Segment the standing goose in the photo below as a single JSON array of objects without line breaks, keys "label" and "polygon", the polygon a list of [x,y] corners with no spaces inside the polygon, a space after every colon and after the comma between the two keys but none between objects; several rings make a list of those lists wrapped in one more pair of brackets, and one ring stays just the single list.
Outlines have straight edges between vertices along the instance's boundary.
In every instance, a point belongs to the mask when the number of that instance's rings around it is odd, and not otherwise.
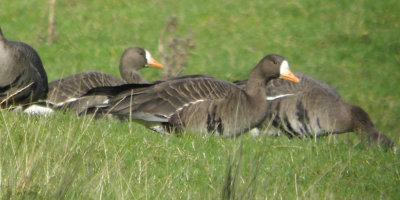
[{"label": "standing goose", "polygon": [[[267,112],[267,117],[261,125],[265,128],[272,124],[275,127],[280,129],[290,137],[296,136],[305,137],[323,136],[328,134],[332,134],[348,132],[355,132],[364,142],[371,143],[376,143],[386,147],[393,147],[393,141],[388,137],[377,130],[367,113],[363,109],[358,106],[349,104],[342,100],[341,96],[334,88],[323,82],[303,74],[297,73],[295,74],[301,80],[298,84],[294,84],[284,81],[278,79],[270,81],[266,86],[266,95],[267,93],[266,103],[269,108]],[[236,82],[242,86],[245,82]]]},{"label": "standing goose", "polygon": [[102,103],[107,100],[107,96],[88,96],[83,98],[79,98],[93,88],[107,86],[115,86],[130,83],[145,83],[148,81],[137,71],[148,66],[162,68],[163,66],[151,56],[150,52],[142,48],[136,47],[128,47],[123,53],[120,60],[120,66],[119,64],[120,73],[123,79],[120,78],[107,73],[93,71],[78,73],[53,81],[49,85],[49,90],[46,104],[51,104],[57,107],[66,107],[79,113],[86,110],[88,108]]},{"label": "standing goose", "polygon": [[203,133],[209,132],[217,135],[228,136],[236,136],[246,131],[255,126],[259,125],[266,116],[267,108],[265,101],[265,83],[272,79],[280,77],[294,82],[298,82],[298,78],[289,70],[289,65],[283,56],[276,55],[267,55],[260,61],[250,74],[247,89],[241,89],[232,83],[207,76],[201,75],[193,75],[177,77],[163,81],[159,81],[149,84],[135,85],[135,84],[112,87],[97,88],[88,93],[100,93],[114,95],[111,99],[108,107],[104,111],[123,118],[130,118],[142,122],[153,130],[163,133],[188,130]]},{"label": "standing goose", "polygon": [[46,73],[43,67],[42,62],[37,52],[32,47],[27,44],[22,42],[10,41],[5,38],[0,27],[0,108],[8,108],[23,104],[29,103],[45,97],[48,90],[47,77]]}]

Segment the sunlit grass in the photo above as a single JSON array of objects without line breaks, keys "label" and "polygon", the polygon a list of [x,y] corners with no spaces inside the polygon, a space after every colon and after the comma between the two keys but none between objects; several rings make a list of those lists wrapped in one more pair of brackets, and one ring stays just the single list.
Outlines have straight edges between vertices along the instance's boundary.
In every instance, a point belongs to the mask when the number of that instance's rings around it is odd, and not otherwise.
[{"label": "sunlit grass", "polygon": [[[283,137],[254,137],[247,135],[238,138],[226,139],[215,137],[207,137],[191,134],[180,136],[162,136],[151,132],[140,126],[130,126],[114,120],[99,120],[93,121],[87,117],[77,117],[73,114],[61,114],[51,118],[35,117],[2,112],[2,119],[9,132],[1,135],[2,146],[0,150],[1,156],[1,196],[47,198],[136,198],[222,198],[229,166],[233,166],[232,176],[236,176],[235,196],[250,198],[310,198],[314,199],[327,198],[388,198],[397,193],[399,162],[398,155],[393,152],[386,152],[376,148],[369,148],[359,144],[352,136],[344,140],[340,140],[334,137],[324,138],[317,141],[311,139],[305,140],[294,139],[290,140]],[[17,117],[20,123],[14,123]]]},{"label": "sunlit grass", "polygon": [[[399,1],[392,0],[384,1],[361,0],[351,1],[250,1],[209,1],[195,2],[174,0],[136,1],[56,1],[56,40],[49,45],[46,40],[48,9],[48,1],[2,1],[0,8],[0,24],[6,37],[11,40],[25,41],[33,46],[39,52],[50,80],[81,71],[98,70],[118,75],[119,58],[124,49],[133,45],[140,46],[150,50],[155,58],[159,58],[158,43],[167,20],[172,15],[178,16],[177,36],[192,38],[195,46],[188,58],[185,74],[204,73],[230,81],[246,78],[252,67],[267,53],[277,53],[286,57],[290,62],[292,70],[311,75],[337,88],[346,101],[359,105],[367,111],[379,130],[393,138],[399,145],[400,83],[400,46]],[[5,198],[50,199],[207,199],[222,198],[230,186],[230,198],[283,199],[393,199],[400,196],[400,164],[397,152],[363,146],[353,133],[316,139],[289,139],[285,137],[254,137],[247,135],[231,139],[201,136],[189,133],[181,136],[163,136],[148,130],[136,123],[127,123],[106,119],[94,120],[89,116],[78,117],[71,113],[58,113],[49,117],[31,116],[0,110],[0,196]],[[148,80],[157,80],[161,71],[145,68],[142,72]],[[234,182],[227,186],[229,174]]]}]

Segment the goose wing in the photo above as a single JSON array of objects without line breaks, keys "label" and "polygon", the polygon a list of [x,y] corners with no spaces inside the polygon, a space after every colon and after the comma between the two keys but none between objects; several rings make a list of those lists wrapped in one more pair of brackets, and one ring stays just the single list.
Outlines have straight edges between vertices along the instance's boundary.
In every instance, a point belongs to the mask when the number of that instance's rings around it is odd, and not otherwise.
[{"label": "goose wing", "polygon": [[290,94],[294,95],[298,94],[303,93],[313,92],[314,90],[318,90],[328,96],[336,96],[340,97],[340,95],[334,88],[327,84],[321,81],[301,73],[295,73],[295,74],[298,78],[299,76],[300,82],[296,84],[291,82],[285,81],[281,79],[275,79],[270,81],[266,86],[266,93],[268,97],[278,96]]},{"label": "goose wing", "polygon": [[43,66],[43,64],[39,55],[35,49],[29,45],[23,42],[12,41],[8,41],[9,45],[15,48],[24,53],[29,60],[33,65],[33,67],[37,70],[40,75],[41,79],[41,83],[40,83],[44,89],[45,92],[49,91],[48,90],[48,80],[46,72]]},{"label": "goose wing", "polygon": [[72,100],[76,99],[87,93],[90,89],[98,87],[107,86],[115,86],[127,83],[122,79],[107,73],[93,71],[89,71],[71,75],[51,82],[49,85],[49,90],[48,94],[47,101],[54,104],[58,104],[64,102],[68,102]]},{"label": "goose wing", "polygon": [[226,98],[233,90],[240,90],[238,87],[231,83],[203,75],[196,75],[194,76],[186,76],[169,79],[165,81],[159,81],[147,86],[124,91],[115,96],[110,102],[109,112],[113,114],[126,117],[130,116],[136,119],[140,119],[150,121],[167,122],[170,117],[175,113],[189,106],[202,102]]}]

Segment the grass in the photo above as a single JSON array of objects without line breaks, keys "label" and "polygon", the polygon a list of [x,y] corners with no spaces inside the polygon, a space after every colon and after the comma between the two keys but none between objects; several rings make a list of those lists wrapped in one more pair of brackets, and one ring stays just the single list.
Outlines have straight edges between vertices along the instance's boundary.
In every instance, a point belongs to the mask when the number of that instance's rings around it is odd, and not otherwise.
[{"label": "grass", "polygon": [[[23,41],[33,46],[40,54],[50,81],[65,75],[88,70],[99,70],[117,75],[119,58],[125,48],[134,45],[148,49],[156,59],[160,56],[157,47],[167,21],[171,15],[177,15],[179,23],[176,35],[191,38],[196,45],[188,57],[185,74],[206,73],[219,78],[229,80],[245,79],[253,66],[267,53],[279,53],[289,60],[293,71],[302,72],[324,81],[335,87],[346,101],[359,105],[367,111],[379,130],[391,137],[399,144],[400,84],[400,15],[398,11],[400,2],[392,0],[382,1],[363,0],[347,1],[319,1],[313,0],[293,1],[209,1],[195,2],[174,0],[134,1],[57,1],[55,9],[57,35],[54,42],[50,44],[46,41],[48,9],[46,0],[30,1],[26,0],[12,1],[0,0],[0,24],[6,37],[11,40]],[[121,123],[115,120],[93,120],[89,117],[78,117],[70,113],[59,113],[49,118],[17,114],[0,109],[0,197],[15,199],[210,199],[221,198],[229,194],[231,198],[282,199],[396,199],[400,194],[400,162],[398,153],[364,146],[353,133],[316,139],[289,139],[285,137],[253,137],[247,134],[234,139],[228,139],[187,134],[182,136],[160,136],[135,123]],[[144,69],[143,74],[150,80],[156,80],[161,74],[160,70]]]}]

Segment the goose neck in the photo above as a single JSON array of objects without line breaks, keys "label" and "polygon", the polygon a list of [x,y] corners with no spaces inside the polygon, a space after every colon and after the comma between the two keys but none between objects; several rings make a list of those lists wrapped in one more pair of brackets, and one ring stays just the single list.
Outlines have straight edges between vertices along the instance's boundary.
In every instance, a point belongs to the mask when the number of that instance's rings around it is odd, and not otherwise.
[{"label": "goose neck", "polygon": [[265,89],[266,83],[268,80],[261,76],[259,72],[258,74],[258,70],[254,70],[250,75],[248,80],[247,82],[246,93],[251,96],[258,96],[265,99]]}]

